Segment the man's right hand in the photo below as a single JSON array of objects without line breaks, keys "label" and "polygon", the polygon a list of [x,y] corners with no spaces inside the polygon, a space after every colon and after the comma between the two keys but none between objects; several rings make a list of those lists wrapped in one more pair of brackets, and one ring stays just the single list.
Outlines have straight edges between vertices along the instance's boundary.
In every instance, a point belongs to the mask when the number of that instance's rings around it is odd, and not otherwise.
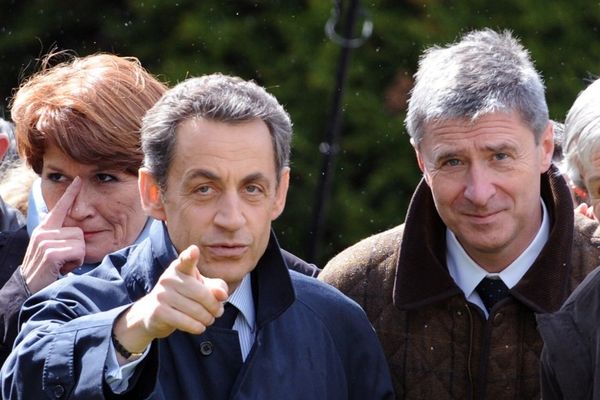
[{"label": "man's right hand", "polygon": [[222,279],[212,279],[201,276],[197,266],[199,259],[199,250],[197,246],[193,245],[182,251],[178,258],[166,269],[151,292],[136,302],[117,319],[113,328],[114,334],[119,342],[129,351],[133,353],[143,352],[148,345],[156,338],[166,337],[176,330],[197,334],[204,332],[206,328],[214,323],[215,319],[221,316],[224,310],[223,303],[228,297],[228,290],[227,285]]}]

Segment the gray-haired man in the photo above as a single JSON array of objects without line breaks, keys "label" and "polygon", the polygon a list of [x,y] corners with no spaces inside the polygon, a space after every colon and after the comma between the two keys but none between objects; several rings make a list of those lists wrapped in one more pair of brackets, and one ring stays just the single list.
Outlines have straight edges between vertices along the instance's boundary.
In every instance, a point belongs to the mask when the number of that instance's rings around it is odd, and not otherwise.
[{"label": "gray-haired man", "polygon": [[287,268],[310,269],[306,263],[281,249],[271,231],[271,222],[283,212],[289,181],[289,155],[292,130],[289,117],[273,96],[254,83],[217,74],[188,80],[170,89],[144,117],[142,140],[145,158],[139,181],[142,204],[149,215],[165,223],[156,227],[142,244],[108,256],[101,265],[86,275],[64,278],[30,299],[21,313],[26,320],[16,347],[1,372],[4,397],[41,398],[44,393],[73,398],[98,398],[118,394],[127,398],[180,399],[380,399],[393,397],[387,364],[375,334],[362,309],[333,288]]},{"label": "gray-haired man", "polygon": [[540,397],[539,362],[542,341],[536,329],[535,313],[555,311],[585,274],[598,264],[599,248],[590,240],[597,225],[583,217],[577,219],[576,230],[569,188],[551,162],[553,151],[553,134],[541,79],[523,46],[508,32],[500,33],[487,29],[468,33],[457,42],[444,47],[431,47],[421,58],[409,104],[406,126],[424,177],[413,196],[404,224],[364,240],[344,251],[328,263],[319,278],[334,285],[359,302],[376,328],[387,356],[398,398],[411,399],[531,399]]}]

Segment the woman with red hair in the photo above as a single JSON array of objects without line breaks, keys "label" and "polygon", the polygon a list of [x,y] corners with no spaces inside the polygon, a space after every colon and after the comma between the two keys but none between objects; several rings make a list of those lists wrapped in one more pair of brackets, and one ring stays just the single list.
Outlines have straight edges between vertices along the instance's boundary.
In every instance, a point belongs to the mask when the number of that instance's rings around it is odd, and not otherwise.
[{"label": "woman with red hair", "polygon": [[41,177],[34,187],[35,207],[28,210],[31,215],[49,210],[40,220],[28,219],[29,242],[26,248],[10,250],[23,254],[20,262],[0,267],[15,270],[7,282],[0,282],[0,332],[3,336],[0,351],[0,363],[3,363],[11,348],[17,332],[17,317],[21,306],[28,297],[68,273],[84,273],[97,265],[105,255],[132,244],[145,237],[151,222],[141,208],[137,183],[138,168],[142,165],[143,156],[140,146],[140,125],[145,112],[162,96],[166,86],[146,71],[137,59],[107,54],[98,54],[85,57],[75,57],[51,67],[46,66],[60,54],[47,56],[42,69],[20,86],[12,101],[11,115],[16,127],[17,148],[21,158]]}]

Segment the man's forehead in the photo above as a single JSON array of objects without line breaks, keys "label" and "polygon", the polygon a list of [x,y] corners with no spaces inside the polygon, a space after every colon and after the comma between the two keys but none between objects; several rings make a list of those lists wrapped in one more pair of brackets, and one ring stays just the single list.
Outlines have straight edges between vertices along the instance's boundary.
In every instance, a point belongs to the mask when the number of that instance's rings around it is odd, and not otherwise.
[{"label": "man's forehead", "polygon": [[474,114],[433,118],[424,123],[425,131],[440,126],[453,125],[467,127],[474,127],[481,123],[484,123],[488,121],[509,120],[513,123],[523,125],[524,123],[522,118],[519,112],[515,110],[497,110],[499,111],[479,112]]},{"label": "man's forehead", "polygon": [[422,141],[426,141],[435,142],[441,140],[451,140],[469,138],[475,138],[481,135],[492,135],[496,134],[510,136],[525,133],[534,138],[533,132],[522,121],[517,115],[502,113],[493,113],[474,119],[457,118],[432,121],[425,125],[425,127]]}]

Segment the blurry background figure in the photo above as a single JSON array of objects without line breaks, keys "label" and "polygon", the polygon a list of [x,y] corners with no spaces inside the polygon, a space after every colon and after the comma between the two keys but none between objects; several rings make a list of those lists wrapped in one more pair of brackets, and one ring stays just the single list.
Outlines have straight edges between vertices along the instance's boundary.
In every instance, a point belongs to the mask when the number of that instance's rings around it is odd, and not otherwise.
[{"label": "blurry background figure", "polygon": [[600,207],[596,206],[600,198],[600,80],[596,80],[579,94],[569,111],[564,124],[563,160],[561,169],[567,178],[573,194],[574,201],[578,211],[590,217],[598,220],[600,215]]},{"label": "blurry background figure", "polygon": [[7,168],[2,171],[2,178],[0,178],[0,197],[9,205],[13,207],[26,217],[28,214],[28,199],[35,181],[38,177],[33,170],[19,159],[11,161]]},{"label": "blurry background figure", "polygon": [[17,152],[15,148],[14,127],[10,122],[0,118],[0,160],[2,160],[0,167],[0,231],[4,232],[17,230],[24,225],[24,213],[22,209],[16,210],[14,209],[16,198],[10,196],[13,194],[22,194],[25,198],[25,205],[27,202],[28,185],[23,180],[10,190],[4,190],[4,185],[8,172],[13,170],[15,165],[19,164]]},{"label": "blurry background figure", "polygon": [[[0,118],[0,132],[7,136],[8,143],[8,147],[4,151],[6,152],[2,155],[4,156],[0,155],[0,159],[2,160],[1,166],[3,167],[6,165],[10,166],[13,162],[19,159],[18,153],[16,147],[16,143],[14,135],[14,124],[4,119]],[[4,170],[4,168],[1,169]]]},{"label": "blurry background figure", "polygon": [[[597,378],[600,364],[600,319],[600,268],[595,268],[565,302],[559,311],[551,314],[537,314],[538,329],[544,340],[544,346],[541,355],[541,384],[542,398],[546,400],[563,399],[600,399],[600,382]],[[576,213],[583,214],[596,221],[600,219],[600,78],[578,94],[565,119],[564,156],[562,167],[563,173],[568,177],[576,207]]]},{"label": "blurry background figure", "polygon": [[557,166],[560,165],[563,159],[564,130],[564,124],[560,122],[555,120],[550,120],[553,126],[554,136],[554,150],[552,160]]}]

